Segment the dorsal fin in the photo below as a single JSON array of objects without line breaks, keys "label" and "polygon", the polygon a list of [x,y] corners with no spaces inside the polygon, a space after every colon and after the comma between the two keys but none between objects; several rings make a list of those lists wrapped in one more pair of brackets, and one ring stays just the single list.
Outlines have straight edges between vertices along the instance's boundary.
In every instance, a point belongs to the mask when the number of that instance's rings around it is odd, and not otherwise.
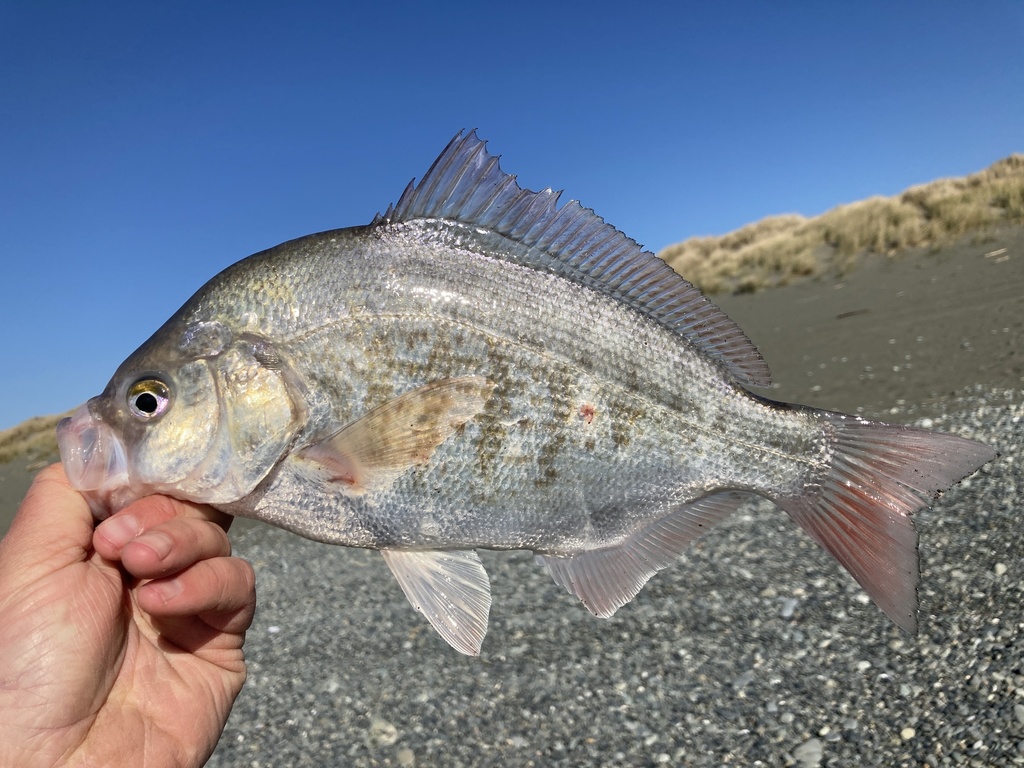
[{"label": "dorsal fin", "polygon": [[539,192],[521,189],[514,176],[501,171],[497,156],[490,155],[474,131],[456,135],[419,183],[411,182],[398,201],[374,222],[402,222],[420,219],[449,219],[490,230],[526,246],[526,253],[494,254],[536,269],[543,269],[616,298],[691,341],[704,352],[721,362],[740,383],[761,387],[771,384],[768,367],[754,346],[737,325],[699,291],[654,254],[646,250],[575,200],[558,208],[559,193],[549,188]]}]

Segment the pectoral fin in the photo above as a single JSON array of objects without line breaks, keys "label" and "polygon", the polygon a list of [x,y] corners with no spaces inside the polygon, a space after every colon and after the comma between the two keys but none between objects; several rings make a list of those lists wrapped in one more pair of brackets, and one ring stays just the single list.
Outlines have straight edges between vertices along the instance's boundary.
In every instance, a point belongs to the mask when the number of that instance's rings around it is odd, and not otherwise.
[{"label": "pectoral fin", "polygon": [[613,546],[562,556],[538,554],[536,560],[546,567],[554,580],[581,600],[594,615],[603,618],[611,617],[618,608],[630,601],[656,572],[672,564],[691,542],[726,518],[743,501],[743,495],[733,492],[725,492],[706,497],[680,507],[668,515]]},{"label": "pectoral fin", "polygon": [[412,605],[425,616],[437,632],[456,650],[467,655],[478,655],[486,632],[491,601],[488,577],[476,552],[471,550],[433,551],[381,550],[381,554]]},{"label": "pectoral fin", "polygon": [[425,385],[386,402],[370,411],[323,442],[307,447],[298,453],[302,458],[319,463],[330,473],[331,479],[343,485],[352,493],[361,493],[386,487],[412,466],[427,463],[436,448],[464,424],[480,412],[489,398],[495,384],[482,377],[468,376],[442,380]]}]

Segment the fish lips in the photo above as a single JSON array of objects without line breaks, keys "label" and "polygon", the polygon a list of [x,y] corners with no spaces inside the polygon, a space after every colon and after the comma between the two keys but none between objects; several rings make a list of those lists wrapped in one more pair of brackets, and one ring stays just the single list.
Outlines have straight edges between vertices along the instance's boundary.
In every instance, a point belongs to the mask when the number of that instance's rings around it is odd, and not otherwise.
[{"label": "fish lips", "polygon": [[131,491],[126,450],[121,439],[106,423],[94,416],[87,402],[78,408],[72,416],[62,419],[57,426],[57,439],[62,463],[70,485],[85,497],[96,519],[101,520],[130,503],[137,496]]}]

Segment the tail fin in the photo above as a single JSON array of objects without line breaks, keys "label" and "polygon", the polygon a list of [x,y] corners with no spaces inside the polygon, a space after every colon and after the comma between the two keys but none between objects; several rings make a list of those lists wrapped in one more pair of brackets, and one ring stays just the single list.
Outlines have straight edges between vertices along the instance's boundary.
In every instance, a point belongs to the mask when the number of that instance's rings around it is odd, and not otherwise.
[{"label": "tail fin", "polygon": [[880,608],[899,626],[910,633],[916,632],[917,585],[918,579],[917,537],[911,515],[929,504],[939,493],[999,455],[987,446],[957,436],[874,422],[827,411],[823,415],[834,431],[831,468],[825,479],[799,496],[775,500],[802,528],[845,567]]}]

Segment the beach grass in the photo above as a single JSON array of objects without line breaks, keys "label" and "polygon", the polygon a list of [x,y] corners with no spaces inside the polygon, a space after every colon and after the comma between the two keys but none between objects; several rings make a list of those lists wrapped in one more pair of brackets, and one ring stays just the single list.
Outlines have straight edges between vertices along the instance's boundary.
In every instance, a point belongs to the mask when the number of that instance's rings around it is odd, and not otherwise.
[{"label": "beach grass", "polygon": [[58,421],[71,413],[34,417],[16,426],[0,432],[0,464],[19,458],[26,458],[32,461],[45,461],[55,458],[58,453],[56,438],[56,426]]},{"label": "beach grass", "polygon": [[721,236],[694,237],[662,249],[659,255],[691,282],[709,294],[756,291],[834,269],[840,272],[850,269],[859,254],[890,254],[904,249],[947,244],[967,234],[1004,224],[1024,225],[1024,154],[1014,154],[973,175],[916,185],[893,197],[877,196],[835,208],[814,218],[791,214],[770,217]]}]

